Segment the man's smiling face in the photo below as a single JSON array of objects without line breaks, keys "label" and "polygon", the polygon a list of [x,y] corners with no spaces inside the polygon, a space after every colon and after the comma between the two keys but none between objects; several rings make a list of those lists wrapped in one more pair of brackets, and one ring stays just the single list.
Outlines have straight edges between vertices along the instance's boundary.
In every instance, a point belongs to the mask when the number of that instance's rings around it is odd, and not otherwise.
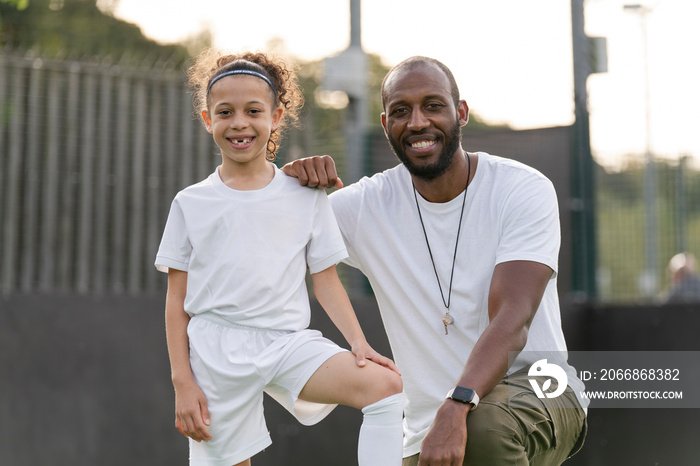
[{"label": "man's smiling face", "polygon": [[449,80],[440,69],[429,64],[420,64],[414,67],[395,70],[385,83],[384,94],[384,105],[385,111],[382,115],[382,124],[392,149],[400,160],[414,176],[428,180],[436,178],[446,171],[460,146],[462,118],[466,120],[466,116],[459,115],[452,96],[452,91]]}]

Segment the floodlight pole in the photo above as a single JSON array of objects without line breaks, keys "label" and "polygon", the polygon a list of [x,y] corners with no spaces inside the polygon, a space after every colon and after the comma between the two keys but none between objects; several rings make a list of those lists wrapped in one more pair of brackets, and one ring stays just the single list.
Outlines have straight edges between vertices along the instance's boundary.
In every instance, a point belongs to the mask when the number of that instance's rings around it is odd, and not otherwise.
[{"label": "floodlight pole", "polygon": [[[345,92],[348,97],[348,104],[345,110],[344,130],[345,148],[345,168],[342,172],[343,181],[346,185],[357,181],[364,175],[364,162],[367,145],[368,81],[368,63],[367,56],[362,48],[361,37],[361,0],[350,0],[350,43],[347,49],[335,56],[329,57],[324,60],[325,71],[321,88],[328,90],[337,90]],[[351,295],[362,294],[366,288],[364,279],[358,271],[353,269],[347,271],[346,288]]]},{"label": "floodlight pole", "polygon": [[596,274],[595,209],[593,162],[590,144],[590,132],[588,107],[587,78],[593,71],[591,64],[591,40],[585,33],[584,22],[584,0],[571,0],[571,7],[574,84],[575,122],[573,128],[573,148],[571,172],[571,198],[570,203],[572,227],[572,281],[573,301],[578,302],[594,301],[597,297]]},{"label": "floodlight pole", "polygon": [[358,57],[362,64],[355,70],[358,75],[351,77],[360,84],[354,87],[353,92],[347,92],[349,101],[347,112],[345,143],[347,159],[347,182],[357,182],[363,174],[363,167],[364,153],[366,146],[366,130],[368,106],[367,85],[367,75],[366,56],[362,48],[361,35],[361,0],[350,0],[350,41],[348,52],[352,53]]},{"label": "floodlight pole", "polygon": [[361,0],[350,0],[350,47],[357,47],[362,48],[361,37]]},{"label": "floodlight pole", "polygon": [[643,73],[644,85],[645,113],[646,122],[645,133],[645,176],[644,191],[645,225],[646,230],[645,241],[645,268],[642,278],[643,291],[649,296],[655,295],[658,291],[658,282],[657,275],[658,269],[657,236],[656,194],[656,173],[653,153],[651,147],[650,85],[648,58],[647,15],[652,11],[651,7],[639,4],[627,4],[623,6],[624,11],[638,14],[640,19],[642,52],[644,67]]}]

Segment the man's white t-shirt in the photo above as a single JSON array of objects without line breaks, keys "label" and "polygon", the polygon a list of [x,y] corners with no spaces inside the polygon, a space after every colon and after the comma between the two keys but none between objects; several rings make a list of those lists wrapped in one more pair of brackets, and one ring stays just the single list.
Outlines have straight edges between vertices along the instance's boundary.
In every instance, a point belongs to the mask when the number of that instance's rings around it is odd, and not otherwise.
[{"label": "man's white t-shirt", "polygon": [[210,312],[236,324],[260,328],[297,331],[308,327],[310,318],[309,302],[305,279],[307,264],[311,273],[320,272],[346,258],[347,253],[325,191],[298,186],[298,181],[287,176],[275,167],[274,179],[261,190],[241,191],[231,189],[222,182],[217,170],[206,179],[179,192],[172,204],[155,263],[159,270],[165,272],[172,268],[188,272],[187,292],[184,309],[191,315]]},{"label": "man's white t-shirt", "polygon": [[[445,311],[418,214],[410,174],[403,165],[362,180],[329,196],[349,253],[347,263],[359,269],[367,276],[375,293],[396,364],[402,372],[406,397],[404,457],[418,453],[422,441],[449,389],[456,383],[477,340],[489,323],[488,310],[488,293],[492,274],[497,264],[515,260],[535,261],[549,266],[554,272],[530,328],[527,345],[509,369],[509,374],[534,362],[534,352],[566,352],[566,346],[561,326],[556,280],[560,235],[557,199],[552,183],[537,171],[520,163],[479,152],[477,170],[468,190],[455,264],[450,309],[454,322],[446,336],[442,319]],[[418,195],[418,201],[444,296],[447,302],[455,244],[464,194],[446,203],[430,203]],[[582,385],[576,377],[575,370],[569,366],[567,370],[570,386],[575,390]]]}]

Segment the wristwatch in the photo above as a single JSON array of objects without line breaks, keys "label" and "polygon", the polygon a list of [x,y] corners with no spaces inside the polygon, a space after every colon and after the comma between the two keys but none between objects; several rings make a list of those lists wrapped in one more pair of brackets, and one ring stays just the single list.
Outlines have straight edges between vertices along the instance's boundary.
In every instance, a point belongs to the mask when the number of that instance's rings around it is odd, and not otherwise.
[{"label": "wristwatch", "polygon": [[479,401],[479,397],[476,392],[472,389],[461,386],[456,386],[448,392],[446,398],[463,403],[468,404],[472,404],[472,409],[476,409],[478,405]]}]

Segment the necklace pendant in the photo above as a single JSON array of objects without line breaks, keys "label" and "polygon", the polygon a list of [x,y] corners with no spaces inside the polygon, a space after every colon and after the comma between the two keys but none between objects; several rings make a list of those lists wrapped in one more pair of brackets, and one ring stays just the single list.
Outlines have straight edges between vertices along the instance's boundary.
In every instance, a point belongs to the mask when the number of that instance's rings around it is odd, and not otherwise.
[{"label": "necklace pendant", "polygon": [[454,321],[454,320],[450,314],[445,314],[442,319],[445,331],[445,335],[449,334],[448,333],[448,325],[453,325]]}]

